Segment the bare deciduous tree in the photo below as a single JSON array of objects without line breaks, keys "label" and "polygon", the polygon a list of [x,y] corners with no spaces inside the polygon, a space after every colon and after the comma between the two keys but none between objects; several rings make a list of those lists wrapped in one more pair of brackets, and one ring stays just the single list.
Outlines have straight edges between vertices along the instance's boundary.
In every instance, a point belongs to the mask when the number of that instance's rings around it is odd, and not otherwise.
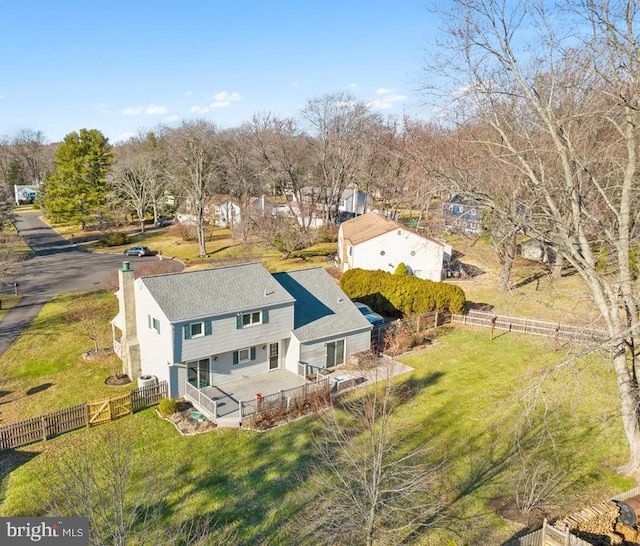
[{"label": "bare deciduous tree", "polygon": [[204,120],[185,121],[176,129],[168,132],[166,136],[166,142],[168,154],[168,173],[174,185],[188,202],[194,215],[198,239],[200,256],[206,256],[205,209],[208,205],[207,201],[219,183],[221,175],[219,154],[215,142],[218,131],[214,124]]},{"label": "bare deciduous tree", "polygon": [[536,202],[528,217],[528,228],[541,239],[554,242],[565,260],[580,274],[589,287],[610,336],[611,357],[619,386],[622,420],[630,451],[628,471],[640,473],[640,351],[640,309],[638,278],[633,267],[633,254],[638,251],[639,192],[638,163],[640,112],[640,37],[637,28],[640,6],[636,0],[571,0],[561,5],[535,0],[513,3],[490,0],[454,0],[447,20],[449,40],[439,52],[447,57],[443,72],[450,76],[450,91],[456,90],[455,99],[448,97],[460,118],[492,128],[485,141],[488,155],[525,181]]},{"label": "bare deciduous tree", "polygon": [[97,546],[124,546],[128,544],[223,545],[235,543],[237,533],[233,526],[226,528],[220,525],[212,514],[177,523],[167,522],[162,512],[165,507],[165,492],[161,490],[154,469],[147,464],[143,450],[134,448],[135,440],[130,433],[110,429],[98,431],[94,437],[77,437],[75,442],[67,442],[49,457],[42,473],[43,482],[34,501],[52,516],[72,517],[77,516],[88,517],[90,522],[89,544]]},{"label": "bare deciduous tree", "polygon": [[313,129],[311,143],[314,150],[314,156],[316,175],[320,191],[319,195],[324,208],[324,221],[335,220],[338,205],[343,191],[351,184],[357,183],[364,170],[368,155],[371,151],[370,141],[372,126],[378,120],[363,103],[356,101],[354,97],[345,93],[337,93],[310,100],[301,114]]},{"label": "bare deciduous tree", "polygon": [[109,320],[113,312],[113,306],[111,302],[104,298],[97,299],[92,295],[80,295],[72,300],[67,307],[66,315],[70,322],[69,328],[89,338],[93,344],[93,350],[97,352],[101,348],[101,344],[107,335],[109,324]]},{"label": "bare deciduous tree", "polygon": [[440,480],[445,464],[435,459],[426,447],[411,445],[409,429],[393,414],[396,404],[394,386],[386,377],[380,384],[375,385],[365,392],[342,399],[339,408],[323,413],[323,428],[314,441],[317,459],[310,473],[309,486],[314,498],[308,502],[315,506],[315,510],[306,512],[303,530],[320,544],[391,544],[400,542],[418,529],[424,529],[443,516],[446,500]]}]

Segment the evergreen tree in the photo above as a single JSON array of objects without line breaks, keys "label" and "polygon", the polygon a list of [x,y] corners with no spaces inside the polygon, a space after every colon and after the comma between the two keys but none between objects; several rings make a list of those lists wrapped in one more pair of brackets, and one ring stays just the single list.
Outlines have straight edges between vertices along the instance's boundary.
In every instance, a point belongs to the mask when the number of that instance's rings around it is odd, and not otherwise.
[{"label": "evergreen tree", "polygon": [[54,171],[47,181],[43,202],[46,216],[55,222],[69,222],[80,223],[84,230],[89,221],[101,216],[106,210],[107,182],[106,178],[113,156],[113,151],[106,138],[96,129],[82,129],[78,132],[69,133],[57,149],[54,160]]}]

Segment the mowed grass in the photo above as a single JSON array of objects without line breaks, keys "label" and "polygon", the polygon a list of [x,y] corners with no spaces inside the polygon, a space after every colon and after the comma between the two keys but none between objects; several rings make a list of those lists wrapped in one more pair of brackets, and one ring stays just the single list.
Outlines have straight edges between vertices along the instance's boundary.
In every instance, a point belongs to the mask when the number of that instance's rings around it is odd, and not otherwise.
[{"label": "mowed grass", "polygon": [[[397,378],[402,401],[394,415],[403,428],[406,449],[425,444],[432,448],[430,458],[448,461],[446,481],[453,519],[448,527],[420,544],[445,544],[459,532],[467,544],[498,544],[518,529],[499,517],[490,507],[491,499],[513,496],[513,473],[518,463],[511,449],[516,438],[526,442],[523,430],[555,448],[562,463],[569,469],[568,486],[558,502],[558,513],[568,513],[632,487],[632,483],[613,470],[627,461],[627,448],[620,423],[614,374],[603,355],[596,352],[582,355],[583,347],[567,347],[558,351],[545,339],[503,333],[491,341],[487,331],[462,328],[444,328],[432,346],[399,358],[416,370]],[[104,426],[131,437],[134,450],[143,458],[145,468],[154,473],[164,504],[163,517],[166,522],[186,521],[200,514],[212,514],[219,523],[238,529],[238,544],[287,544],[296,535],[295,515],[312,507],[298,504],[307,463],[314,458],[310,439],[320,423],[313,415],[262,434],[238,429],[218,430],[190,437],[181,437],[171,425],[157,417],[153,410],[147,410]],[[5,467],[0,514],[7,516],[38,514],[42,475],[49,459],[64,456],[65,444],[99,432],[100,428],[85,430],[16,451]]]},{"label": "mowed grass", "polygon": [[104,326],[101,343],[102,347],[111,345],[111,334],[108,327],[109,321],[117,312],[117,300],[111,292],[96,292],[88,294],[70,294],[56,297],[44,307],[31,324],[0,358],[1,397],[0,402],[0,424],[11,423],[81,403],[116,396],[129,390],[134,386],[114,387],[106,385],[105,381],[113,372],[114,366],[121,367],[114,354],[92,360],[83,360],[83,354],[93,348],[93,341],[83,333],[82,321],[68,317],[68,310],[82,300],[92,300],[97,306],[101,300],[107,303],[103,309],[110,315],[104,318]]}]

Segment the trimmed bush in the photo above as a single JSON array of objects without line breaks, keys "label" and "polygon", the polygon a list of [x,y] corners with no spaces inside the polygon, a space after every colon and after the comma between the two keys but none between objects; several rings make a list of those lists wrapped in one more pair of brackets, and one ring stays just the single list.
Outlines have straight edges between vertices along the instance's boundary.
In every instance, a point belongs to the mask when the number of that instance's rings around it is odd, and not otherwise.
[{"label": "trimmed bush", "polygon": [[379,270],[373,271],[358,269],[352,269],[347,271],[341,276],[340,285],[342,289],[350,299],[364,302],[381,314],[395,316],[427,313],[433,311],[448,311],[454,313],[462,313],[466,302],[465,294],[460,287],[440,282],[425,280],[409,275],[396,275]]},{"label": "trimmed bush", "polygon": [[402,262],[400,262],[396,268],[395,272],[393,273],[396,275],[408,275],[408,270],[406,265]]},{"label": "trimmed bush", "polygon": [[164,417],[176,413],[178,410],[178,405],[175,399],[169,398],[165,398],[159,401],[158,410],[160,414]]},{"label": "trimmed bush", "polygon": [[104,236],[97,243],[99,247],[110,247],[124,245],[130,243],[130,237],[125,233],[115,232]]}]

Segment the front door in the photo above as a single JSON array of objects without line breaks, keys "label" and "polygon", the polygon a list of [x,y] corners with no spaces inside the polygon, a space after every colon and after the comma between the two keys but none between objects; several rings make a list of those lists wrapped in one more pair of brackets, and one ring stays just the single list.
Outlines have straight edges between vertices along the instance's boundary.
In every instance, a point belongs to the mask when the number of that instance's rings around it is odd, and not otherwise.
[{"label": "front door", "polygon": [[269,370],[277,369],[279,366],[279,343],[271,343],[269,346]]}]

